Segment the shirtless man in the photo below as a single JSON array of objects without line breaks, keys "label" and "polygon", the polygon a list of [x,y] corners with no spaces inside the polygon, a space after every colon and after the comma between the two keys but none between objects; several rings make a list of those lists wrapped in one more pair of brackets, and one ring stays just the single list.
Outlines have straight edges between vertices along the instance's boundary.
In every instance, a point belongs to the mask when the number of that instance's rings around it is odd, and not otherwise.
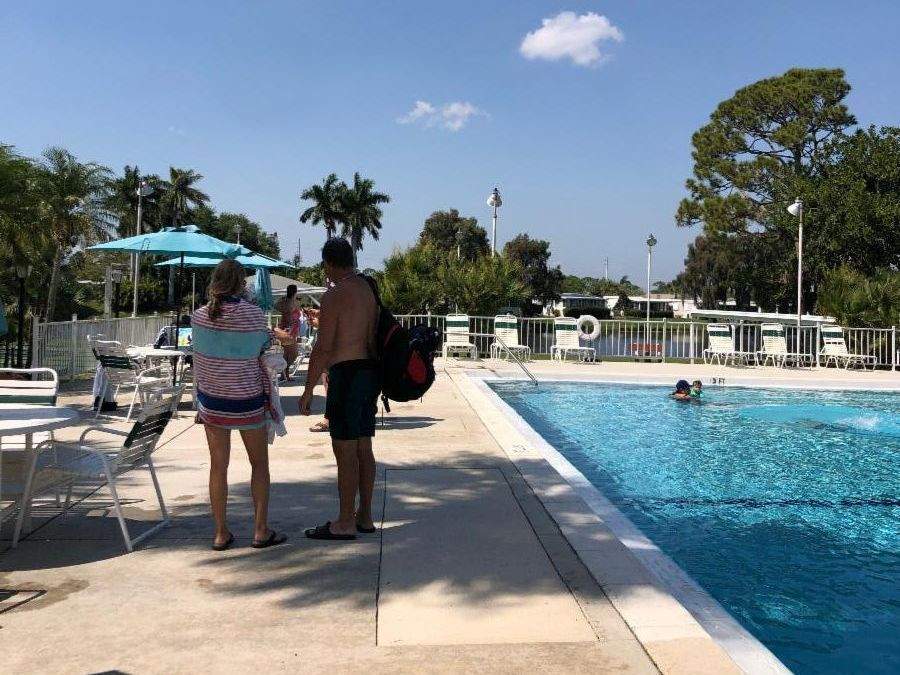
[{"label": "shirtless man", "polygon": [[[344,239],[332,238],[322,248],[322,257],[325,274],[335,285],[326,292],[321,301],[318,338],[311,354],[304,391],[299,402],[300,414],[309,415],[313,390],[326,368],[328,373],[326,411],[334,454],[337,462],[340,511],[337,520],[306,530],[306,536],[315,539],[355,539],[357,533],[371,533],[375,531],[371,508],[375,474],[375,463],[372,448],[379,387],[377,364],[373,359],[378,309],[372,290],[366,281],[354,271],[352,246]],[[356,509],[356,494],[359,493],[359,505]]]}]

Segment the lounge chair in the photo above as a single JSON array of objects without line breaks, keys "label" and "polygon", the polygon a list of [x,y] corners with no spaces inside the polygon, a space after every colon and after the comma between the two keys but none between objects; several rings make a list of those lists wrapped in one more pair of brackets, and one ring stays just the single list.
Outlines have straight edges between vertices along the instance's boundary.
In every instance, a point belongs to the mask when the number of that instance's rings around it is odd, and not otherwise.
[{"label": "lounge chair", "polygon": [[519,343],[518,318],[511,314],[494,316],[494,328],[495,340],[490,347],[490,358],[500,358],[502,354],[508,356],[514,354],[523,360],[531,360],[531,348]]},{"label": "lounge chair", "polygon": [[[63,473],[69,481],[69,489],[62,509],[67,512],[71,504],[72,481],[88,481],[107,485],[112,498],[114,511],[119,523],[126,550],[130,553],[136,544],[153,534],[170,521],[151,456],[170,419],[177,409],[182,390],[180,386],[162,392],[158,401],[145,405],[130,431],[97,426],[88,427],[81,435],[77,443],[68,443],[52,440],[40,444],[28,469],[23,498],[23,508],[19,509],[12,544],[15,548],[20,538],[23,522],[30,512],[32,499],[43,490],[37,479],[43,472],[37,471],[38,460],[44,450],[54,454],[54,470]],[[120,475],[145,465],[148,467],[160,507],[162,520],[136,537],[131,537],[124,517],[118,492]],[[116,448],[104,443],[97,446],[86,444],[87,437],[95,432],[123,437],[122,447]]]},{"label": "lounge chair", "polygon": [[765,366],[769,361],[774,366],[785,367],[790,361],[800,366],[807,355],[788,351],[783,324],[765,323],[761,326],[762,340],[762,348],[758,354],[757,359],[759,364]]},{"label": "lounge chair", "polygon": [[824,325],[820,327],[823,344],[820,355],[825,357],[823,366],[827,367],[832,361],[836,367],[840,367],[842,362],[845,369],[849,369],[851,364],[858,364],[864,369],[870,363],[874,371],[876,363],[876,356],[850,353],[847,348],[842,328],[838,326]]},{"label": "lounge chair", "polygon": [[714,323],[706,325],[709,346],[702,353],[704,363],[716,362],[722,365],[727,365],[730,358],[733,365],[739,360],[748,363],[752,360],[756,361],[756,353],[735,350],[730,325]]},{"label": "lounge chair", "polygon": [[452,314],[446,316],[446,327],[444,341],[442,349],[442,355],[445,360],[449,355],[454,354],[462,353],[473,359],[478,359],[478,351],[475,345],[470,341],[469,316],[465,314]]},{"label": "lounge chair", "polygon": [[581,361],[596,361],[596,352],[594,348],[581,346],[579,340],[579,332],[576,319],[571,317],[559,317],[554,320],[554,337],[555,343],[551,348],[551,359],[565,360],[569,354],[573,354]]}]

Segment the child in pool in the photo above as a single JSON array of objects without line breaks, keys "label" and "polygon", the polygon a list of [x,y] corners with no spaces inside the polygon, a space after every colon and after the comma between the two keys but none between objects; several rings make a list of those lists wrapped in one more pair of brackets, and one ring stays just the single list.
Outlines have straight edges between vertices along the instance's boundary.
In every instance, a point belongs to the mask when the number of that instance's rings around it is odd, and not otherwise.
[{"label": "child in pool", "polygon": [[691,401],[690,386],[687,381],[682,379],[677,382],[675,386],[675,390],[671,395],[675,400],[682,401]]},{"label": "child in pool", "polygon": [[692,399],[700,400],[702,393],[702,381],[698,380],[694,380],[691,386],[689,394]]}]

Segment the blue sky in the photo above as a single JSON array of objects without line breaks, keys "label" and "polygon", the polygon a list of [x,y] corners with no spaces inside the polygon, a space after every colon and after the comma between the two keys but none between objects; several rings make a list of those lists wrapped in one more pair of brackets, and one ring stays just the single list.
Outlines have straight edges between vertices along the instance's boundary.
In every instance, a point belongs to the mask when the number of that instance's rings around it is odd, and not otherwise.
[{"label": "blue sky", "polygon": [[357,169],[394,197],[385,214],[382,241],[368,244],[360,262],[376,266],[396,246],[411,243],[430,211],[453,206],[489,228],[488,192],[497,183],[503,194],[499,242],[523,231],[552,241],[553,260],[572,273],[602,276],[605,256],[612,276],[645,277],[645,236],[652,230],[658,238],[653,278],[670,278],[679,271],[687,244],[698,232],[674,227],[673,214],[690,170],[690,137],[718,103],[744,84],[797,67],[843,67],[853,88],[848,103],[862,124],[898,124],[900,2],[673,2],[401,1],[335,0],[331,2],[82,2],[5,3],[0,10],[0,140],[34,156],[50,144],[64,145],[82,159],[102,162],[119,171],[124,164],[138,164],[143,171],[165,173],[169,165],[198,169],[217,209],[243,212],[280,236],[285,256],[295,254],[299,237],[305,261],[315,260],[323,232],[298,223],[300,189],[334,171],[348,180]]}]

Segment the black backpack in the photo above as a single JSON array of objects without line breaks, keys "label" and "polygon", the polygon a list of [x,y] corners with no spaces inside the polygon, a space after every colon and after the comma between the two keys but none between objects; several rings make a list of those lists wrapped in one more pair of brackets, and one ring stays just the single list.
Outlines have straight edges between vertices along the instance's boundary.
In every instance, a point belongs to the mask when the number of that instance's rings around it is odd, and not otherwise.
[{"label": "black backpack", "polygon": [[379,310],[376,332],[376,357],[379,362],[381,379],[381,398],[386,411],[390,412],[389,400],[404,402],[421,398],[433,384],[435,378],[434,355],[440,340],[440,332],[435,328],[420,324],[407,329],[400,324],[389,309],[382,304],[376,283],[371,277],[361,275],[369,285],[377,302]]}]

